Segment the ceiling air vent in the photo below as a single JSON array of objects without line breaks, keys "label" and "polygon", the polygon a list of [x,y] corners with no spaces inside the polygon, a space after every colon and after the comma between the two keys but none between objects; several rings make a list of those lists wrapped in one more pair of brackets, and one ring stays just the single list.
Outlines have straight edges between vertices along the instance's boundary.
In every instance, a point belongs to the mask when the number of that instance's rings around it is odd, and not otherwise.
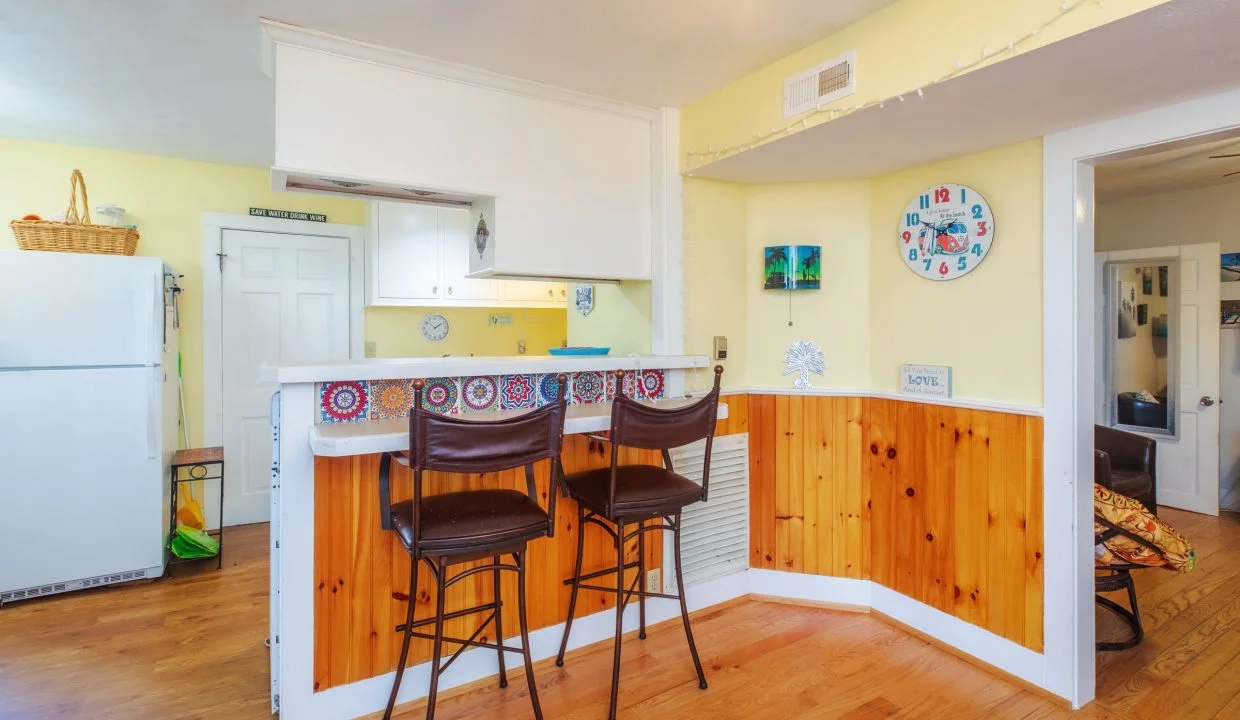
[{"label": "ceiling air vent", "polygon": [[789,118],[841,98],[855,93],[856,73],[855,74],[856,56],[855,49],[786,79],[784,83],[784,117]]}]

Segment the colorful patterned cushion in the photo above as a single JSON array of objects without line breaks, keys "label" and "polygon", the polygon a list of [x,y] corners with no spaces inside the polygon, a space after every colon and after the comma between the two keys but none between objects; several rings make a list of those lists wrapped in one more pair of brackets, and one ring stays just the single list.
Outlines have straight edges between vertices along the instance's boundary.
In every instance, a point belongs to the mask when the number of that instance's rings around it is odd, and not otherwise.
[{"label": "colorful patterned cushion", "polygon": [[[1170,526],[1154,515],[1136,500],[1117,493],[1094,483],[1094,513],[1109,522],[1146,540],[1158,548],[1157,552],[1121,534],[1115,536],[1097,545],[1095,551],[1097,566],[1133,564],[1154,567],[1166,567],[1188,573],[1194,568],[1197,560],[1194,550],[1185,538]],[[1106,531],[1106,527],[1095,521],[1094,530],[1096,536]]]}]

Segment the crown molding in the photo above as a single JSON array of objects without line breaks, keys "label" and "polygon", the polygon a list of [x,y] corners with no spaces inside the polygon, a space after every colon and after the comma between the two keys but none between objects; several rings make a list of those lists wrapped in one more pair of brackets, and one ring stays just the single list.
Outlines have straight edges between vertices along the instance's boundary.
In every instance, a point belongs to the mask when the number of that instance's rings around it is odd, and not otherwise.
[{"label": "crown molding", "polygon": [[259,18],[262,33],[261,60],[263,72],[275,79],[276,45],[288,45],[364,62],[392,67],[432,77],[567,105],[653,122],[660,118],[658,109],[623,102],[533,81],[504,75],[473,67],[351,39],[266,18]]}]

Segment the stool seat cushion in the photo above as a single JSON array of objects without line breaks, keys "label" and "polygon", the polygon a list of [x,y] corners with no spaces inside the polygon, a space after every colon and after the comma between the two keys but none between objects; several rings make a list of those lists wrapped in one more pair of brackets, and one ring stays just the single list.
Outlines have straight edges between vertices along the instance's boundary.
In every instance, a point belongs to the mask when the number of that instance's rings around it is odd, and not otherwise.
[{"label": "stool seat cushion", "polygon": [[[468,552],[471,548],[488,546],[507,541],[518,542],[536,537],[547,531],[548,515],[524,493],[513,490],[471,490],[423,497],[421,505],[420,541],[422,550]],[[392,505],[391,516],[392,524],[407,549],[413,541],[412,501],[403,501]]]},{"label": "stool seat cushion", "polygon": [[568,475],[565,479],[571,497],[596,512],[608,515],[638,514],[644,512],[674,511],[700,500],[703,487],[682,476],[658,466],[646,465],[622,465],[617,468],[617,477],[614,508],[607,508],[609,491],[611,468],[602,468]]}]

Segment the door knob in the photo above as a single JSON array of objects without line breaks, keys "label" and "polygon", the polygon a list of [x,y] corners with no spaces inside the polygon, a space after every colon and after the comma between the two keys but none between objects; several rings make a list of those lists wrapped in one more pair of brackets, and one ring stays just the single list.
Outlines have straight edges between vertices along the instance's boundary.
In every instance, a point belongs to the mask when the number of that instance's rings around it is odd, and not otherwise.
[{"label": "door knob", "polygon": [[1205,407],[1209,407],[1215,404],[1214,399],[1208,396],[1203,396],[1200,400],[1200,404]]}]

